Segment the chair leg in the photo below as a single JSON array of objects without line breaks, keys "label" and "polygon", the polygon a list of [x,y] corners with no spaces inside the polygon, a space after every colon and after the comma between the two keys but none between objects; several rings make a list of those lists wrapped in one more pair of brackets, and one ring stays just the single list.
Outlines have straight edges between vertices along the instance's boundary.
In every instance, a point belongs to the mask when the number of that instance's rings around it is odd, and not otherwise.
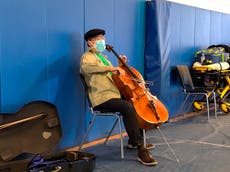
[{"label": "chair leg", "polygon": [[207,111],[208,117],[208,122],[210,120],[210,116],[209,105],[209,99],[208,94],[205,94],[206,100]]},{"label": "chair leg", "polygon": [[109,138],[112,133],[112,132],[117,124],[118,120],[117,116],[116,118],[117,118],[112,127],[106,138],[106,141],[105,139],[104,144],[106,144]]},{"label": "chair leg", "polygon": [[[193,97],[193,101],[192,99],[191,103],[188,104],[189,109],[190,108],[193,102],[197,96],[195,94],[189,93],[185,93],[186,95],[184,100],[183,103],[182,103],[177,111],[179,114],[181,110],[185,110],[184,109],[184,106],[185,106],[187,101],[190,96],[191,95],[195,95]],[[183,108],[183,109],[182,109],[182,108]]]},{"label": "chair leg", "polygon": [[119,130],[120,140],[121,157],[121,159],[124,159],[124,148],[123,139],[122,128],[121,121],[122,123],[121,118],[119,115],[116,115],[116,119],[117,118],[112,127],[108,135],[107,136],[105,141],[104,144],[106,144],[109,138],[112,133],[112,132],[117,124],[118,123]]},{"label": "chair leg", "polygon": [[216,120],[217,118],[217,111],[216,98],[216,94],[217,93],[213,92],[214,106],[214,111]]},{"label": "chair leg", "polygon": [[120,143],[121,155],[121,159],[124,159],[124,147],[123,140],[122,127],[121,122],[122,122],[120,117],[118,117],[119,122],[118,120],[119,127],[120,137]]},{"label": "chair leg", "polygon": [[185,110],[181,108],[184,108],[184,106],[189,96],[189,94],[186,94],[186,96],[184,100],[181,105],[177,111],[177,113],[182,113],[179,111],[183,110],[181,111]]},{"label": "chair leg", "polygon": [[146,148],[146,132],[144,128],[143,130],[143,139],[144,145]]},{"label": "chair leg", "polygon": [[78,151],[81,149],[90,131],[96,118],[96,115],[93,115],[93,119],[90,121],[90,125],[89,125],[85,134],[79,146]]},{"label": "chair leg", "polygon": [[[213,90],[212,94],[214,102],[214,113],[216,120],[217,118],[217,112],[216,99],[216,95],[214,91]],[[209,98],[208,94],[205,94],[206,98],[207,107],[208,119],[209,122],[210,118],[210,110],[209,106],[210,102],[209,104]]]}]

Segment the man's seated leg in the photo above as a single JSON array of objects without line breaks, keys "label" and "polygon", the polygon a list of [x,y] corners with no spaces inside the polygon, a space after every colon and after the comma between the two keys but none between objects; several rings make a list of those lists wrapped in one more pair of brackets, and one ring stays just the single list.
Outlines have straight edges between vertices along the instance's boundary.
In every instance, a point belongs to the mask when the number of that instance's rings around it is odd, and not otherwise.
[{"label": "man's seated leg", "polygon": [[[130,140],[128,140],[128,143],[127,148],[130,149],[137,149],[138,147],[138,145]],[[147,151],[148,150],[156,148],[155,147],[155,145],[150,143],[147,143],[146,146]]]}]

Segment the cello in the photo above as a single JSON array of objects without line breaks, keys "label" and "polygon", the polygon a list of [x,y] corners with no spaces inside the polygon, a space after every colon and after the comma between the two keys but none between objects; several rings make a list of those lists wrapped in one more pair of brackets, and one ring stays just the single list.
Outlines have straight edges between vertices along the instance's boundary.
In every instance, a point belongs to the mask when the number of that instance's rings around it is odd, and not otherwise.
[{"label": "cello", "polygon": [[113,52],[113,53],[117,58],[121,65],[120,67],[125,71],[125,75],[114,74],[113,73],[112,78],[119,91],[120,91],[122,96],[133,105],[137,113],[137,118],[138,124],[141,129],[151,129],[155,127],[157,127],[168,120],[168,113],[167,109],[162,102],[150,93],[148,88],[145,87],[145,82],[141,74],[134,68],[127,65],[124,61],[115,51],[112,46],[111,46],[107,44],[105,49],[109,52]]}]

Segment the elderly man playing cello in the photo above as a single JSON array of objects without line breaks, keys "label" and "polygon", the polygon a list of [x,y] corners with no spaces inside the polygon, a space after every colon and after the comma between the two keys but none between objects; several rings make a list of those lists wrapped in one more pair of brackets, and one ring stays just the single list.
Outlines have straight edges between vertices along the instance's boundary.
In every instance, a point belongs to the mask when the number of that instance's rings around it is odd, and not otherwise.
[{"label": "elderly man playing cello", "polygon": [[[138,156],[137,160],[145,165],[157,165],[158,163],[152,156],[148,150],[149,149],[154,148],[154,145],[148,143],[145,148],[143,141],[143,137],[140,131],[136,117],[136,112],[132,104],[125,100],[121,98],[120,92],[114,83],[111,76],[118,73],[123,74],[124,72],[122,68],[118,67],[114,67],[108,59],[102,53],[105,49],[105,31],[101,29],[92,29],[87,32],[84,36],[86,42],[89,48],[87,52],[82,55],[80,66],[80,73],[84,76],[89,92],[89,97],[91,102],[94,109],[103,111],[104,110],[114,112],[120,112],[123,117],[123,121],[129,138],[128,143],[128,148],[133,148],[138,150]],[[123,59],[126,61],[126,58]]]}]

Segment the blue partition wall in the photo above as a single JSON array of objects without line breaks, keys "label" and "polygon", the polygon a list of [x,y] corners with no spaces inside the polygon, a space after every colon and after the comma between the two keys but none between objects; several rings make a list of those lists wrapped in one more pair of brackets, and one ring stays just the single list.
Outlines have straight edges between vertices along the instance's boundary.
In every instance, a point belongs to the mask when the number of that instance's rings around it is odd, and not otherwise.
[{"label": "blue partition wall", "polygon": [[62,124],[63,136],[61,147],[72,145],[76,143],[77,137],[82,131],[82,126],[80,120],[83,121],[81,116],[84,111],[81,107],[83,103],[80,98],[83,94],[80,86],[75,83],[79,82],[76,78],[76,68],[74,58],[78,56],[83,52],[84,46],[82,35],[84,32],[83,21],[84,15],[83,11],[84,7],[83,1],[68,0],[68,2],[64,1],[48,1],[44,0],[38,1],[32,0],[25,0],[19,1],[15,0],[9,1],[0,1],[0,33],[1,51],[0,55],[1,73],[1,112],[15,112],[24,104],[36,100],[43,100],[51,102],[57,106]]},{"label": "blue partition wall", "polygon": [[[79,76],[79,62],[81,55],[86,49],[83,37],[85,32],[89,29],[96,27],[102,28],[106,30],[106,41],[113,46],[120,54],[124,54],[128,56],[130,65],[134,66],[143,73],[144,18],[145,12],[145,7],[144,0],[49,0],[0,0],[0,7],[0,87],[1,91],[0,108],[1,112],[15,112],[24,104],[36,100],[43,100],[48,101],[56,105],[58,109],[61,121],[63,132],[63,136],[58,148],[61,149],[74,146],[79,143],[91,117],[85,101],[84,91]],[[92,140],[104,137],[111,123],[101,120],[97,124],[89,136],[89,140]],[[116,66],[117,60],[113,55],[109,54],[111,60]]]},{"label": "blue partition wall", "polygon": [[171,118],[190,111],[193,109],[180,108],[181,103],[183,102],[184,98],[180,84],[175,72],[175,66],[181,64],[185,64],[192,66],[194,59],[194,54],[198,49],[202,49],[214,44],[225,44],[230,45],[230,15],[211,11],[170,2],[153,0],[146,2],[146,29],[145,52],[145,79],[154,81],[155,85],[150,90],[157,95],[161,99],[168,109],[170,117]]}]

